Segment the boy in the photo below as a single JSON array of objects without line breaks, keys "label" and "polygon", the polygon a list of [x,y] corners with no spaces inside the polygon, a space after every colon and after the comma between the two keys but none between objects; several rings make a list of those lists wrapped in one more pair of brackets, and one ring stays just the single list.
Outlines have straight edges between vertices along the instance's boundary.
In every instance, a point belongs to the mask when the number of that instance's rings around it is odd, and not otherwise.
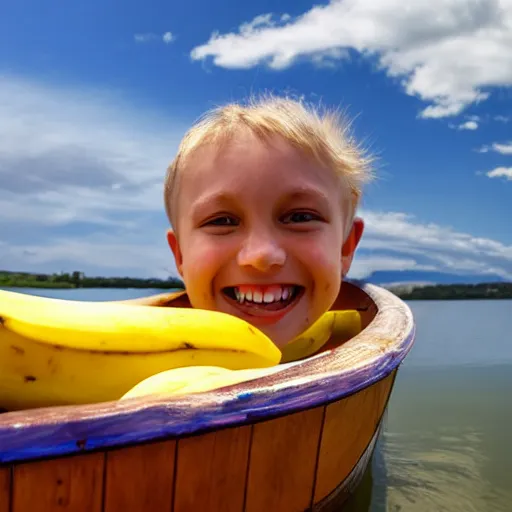
[{"label": "boy", "polygon": [[263,331],[281,348],[306,329],[331,307],[337,297],[343,277],[347,274],[363,231],[363,220],[354,217],[362,186],[370,176],[369,162],[347,136],[333,113],[323,115],[294,100],[270,97],[244,105],[232,104],[209,112],[186,134],[167,173],[164,197],[166,210],[172,227],[166,235],[192,307],[225,312],[241,318]]}]

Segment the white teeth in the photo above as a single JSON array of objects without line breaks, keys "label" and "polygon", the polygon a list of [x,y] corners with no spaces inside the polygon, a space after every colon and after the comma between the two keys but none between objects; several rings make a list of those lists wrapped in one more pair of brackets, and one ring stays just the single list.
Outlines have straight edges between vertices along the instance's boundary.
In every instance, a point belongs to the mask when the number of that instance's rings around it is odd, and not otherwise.
[{"label": "white teeth", "polygon": [[260,291],[256,290],[255,290],[253,294],[253,299],[252,297],[253,302],[258,303],[262,303],[263,299],[263,295]]},{"label": "white teeth", "polygon": [[275,301],[274,294],[270,292],[265,292],[263,299],[265,303],[270,303]]},{"label": "white teeth", "polygon": [[250,301],[256,303],[264,303],[268,304],[282,300],[287,300],[293,294],[295,287],[293,286],[286,286],[274,292],[267,291],[263,294],[260,290],[249,290],[244,293],[240,291],[238,287],[234,287],[234,293],[237,301],[242,304],[246,301]]}]

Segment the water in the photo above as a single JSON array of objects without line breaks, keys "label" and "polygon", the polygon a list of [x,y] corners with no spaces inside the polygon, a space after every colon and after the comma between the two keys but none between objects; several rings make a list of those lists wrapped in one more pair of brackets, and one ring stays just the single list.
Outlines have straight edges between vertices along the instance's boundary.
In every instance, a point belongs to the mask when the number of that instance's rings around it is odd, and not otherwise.
[{"label": "water", "polygon": [[[387,412],[384,427],[371,468],[347,510],[360,512],[510,512],[512,508],[512,344],[512,300],[494,301],[410,301],[417,325],[416,344],[401,367]],[[117,300],[148,295],[163,290],[113,289],[44,290],[23,289],[27,293],[80,300]]]},{"label": "water", "polygon": [[510,512],[512,508],[512,327],[512,301],[413,301],[409,302],[417,324],[416,343],[401,367],[387,412],[384,430],[375,454],[371,476],[355,497],[356,502],[371,501],[353,509],[375,512],[387,511],[442,512]]}]

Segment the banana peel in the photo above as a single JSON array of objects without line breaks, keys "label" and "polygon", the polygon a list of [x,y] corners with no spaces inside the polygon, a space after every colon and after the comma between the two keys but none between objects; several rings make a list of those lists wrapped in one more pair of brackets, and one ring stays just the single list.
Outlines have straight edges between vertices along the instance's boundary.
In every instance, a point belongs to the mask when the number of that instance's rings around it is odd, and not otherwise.
[{"label": "banana peel", "polygon": [[349,338],[357,334],[362,327],[359,312],[351,310],[327,312],[308,329],[280,351],[264,333],[239,318],[218,312],[176,307],[153,307],[115,302],[86,302],[47,298],[0,290],[0,409],[16,410],[59,405],[76,405],[122,399],[156,393],[181,394],[217,389],[279,370],[280,364],[303,359],[319,351],[333,336]]},{"label": "banana peel", "polygon": [[37,297],[0,290],[0,409],[15,410],[56,405],[71,405],[117,400],[139,382],[152,375],[173,368],[193,366],[218,366],[234,370],[275,366],[280,362],[281,352],[264,333],[238,318],[218,312],[180,308],[162,308],[119,304],[70,301]]}]

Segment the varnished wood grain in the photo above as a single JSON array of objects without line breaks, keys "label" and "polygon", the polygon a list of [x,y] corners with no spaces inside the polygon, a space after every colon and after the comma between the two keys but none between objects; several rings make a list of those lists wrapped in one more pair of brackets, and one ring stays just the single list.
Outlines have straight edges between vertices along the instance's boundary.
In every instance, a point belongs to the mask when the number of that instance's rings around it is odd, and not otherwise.
[{"label": "varnished wood grain", "polygon": [[129,447],[107,453],[106,462],[106,477],[104,507],[104,512],[137,512],[141,511],[162,512],[170,512],[172,505],[176,441],[166,441],[155,443]]},{"label": "varnished wood grain", "polygon": [[315,475],[315,470],[324,413],[324,408],[320,407],[254,425],[253,437],[251,449],[246,501],[246,512],[294,512],[306,510],[310,505]]},{"label": "varnished wood grain", "polygon": [[10,470],[9,466],[4,468],[0,468],[0,512],[10,512]]},{"label": "varnished wood grain", "polygon": [[205,435],[183,439],[178,442],[177,470],[175,492],[174,512],[204,511],[213,512],[243,512],[244,494],[252,427],[246,426],[209,433]]},{"label": "varnished wood grain", "polygon": [[338,485],[346,479],[371,441],[382,416],[393,384],[394,374],[391,374],[386,378],[350,397],[327,406],[320,448],[314,497],[315,502],[320,501],[333,491]]},{"label": "varnished wood grain", "polygon": [[48,512],[52,511],[67,512],[101,512],[104,463],[104,453],[95,453],[65,458],[61,458],[21,464],[14,467],[13,472],[13,479],[12,512]]}]

